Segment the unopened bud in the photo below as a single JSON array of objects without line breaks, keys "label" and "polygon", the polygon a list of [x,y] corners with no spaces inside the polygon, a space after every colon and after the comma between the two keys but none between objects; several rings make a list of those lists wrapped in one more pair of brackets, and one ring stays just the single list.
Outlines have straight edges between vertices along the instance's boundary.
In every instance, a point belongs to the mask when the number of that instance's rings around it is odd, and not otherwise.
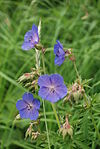
[{"label": "unopened bud", "polygon": [[44,47],[40,44],[36,44],[35,47],[37,50],[42,50],[43,48]]},{"label": "unopened bud", "polygon": [[21,119],[20,114],[18,114],[15,119],[18,120],[20,120]]}]

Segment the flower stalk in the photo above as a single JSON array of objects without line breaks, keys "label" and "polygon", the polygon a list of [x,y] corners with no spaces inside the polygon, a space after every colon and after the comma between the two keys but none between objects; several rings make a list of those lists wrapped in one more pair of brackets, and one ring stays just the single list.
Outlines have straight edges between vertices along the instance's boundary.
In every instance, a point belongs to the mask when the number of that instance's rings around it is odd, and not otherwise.
[{"label": "flower stalk", "polygon": [[61,128],[59,120],[57,113],[57,112],[53,103],[51,103],[52,107],[53,110],[55,115],[56,119],[59,129]]},{"label": "flower stalk", "polygon": [[[43,108],[44,114],[45,124],[47,135],[48,144],[48,148],[51,149],[50,146],[50,142],[49,135],[47,122],[45,108],[45,103],[43,99]],[[40,51],[39,50],[35,48],[36,50],[36,68],[39,69],[40,67]],[[40,38],[41,28],[41,21],[40,19],[38,27],[39,36]],[[44,63],[43,58],[42,61]],[[45,72],[45,67],[44,70]],[[44,64],[42,65],[44,66]]]},{"label": "flower stalk", "polygon": [[74,62],[73,65],[74,63],[74,68],[77,76],[80,82],[80,76],[76,66],[75,60]]}]

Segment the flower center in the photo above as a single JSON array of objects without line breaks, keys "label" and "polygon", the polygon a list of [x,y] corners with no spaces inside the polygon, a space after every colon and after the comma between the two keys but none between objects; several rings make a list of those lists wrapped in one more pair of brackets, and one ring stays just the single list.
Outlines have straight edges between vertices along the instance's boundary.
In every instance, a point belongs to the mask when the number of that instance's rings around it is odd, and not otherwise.
[{"label": "flower center", "polygon": [[55,87],[53,86],[50,87],[50,92],[54,93],[55,91]]},{"label": "flower center", "polygon": [[33,105],[32,104],[28,104],[27,109],[29,110],[33,108]]}]

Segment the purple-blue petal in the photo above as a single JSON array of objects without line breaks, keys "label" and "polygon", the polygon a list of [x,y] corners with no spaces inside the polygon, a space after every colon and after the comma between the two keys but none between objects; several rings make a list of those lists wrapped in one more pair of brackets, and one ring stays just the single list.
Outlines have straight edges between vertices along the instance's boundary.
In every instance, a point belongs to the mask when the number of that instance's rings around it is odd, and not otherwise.
[{"label": "purple-blue petal", "polygon": [[24,93],[23,98],[22,96],[24,102],[25,101],[27,103],[32,103],[33,105],[33,99],[34,101],[33,95],[30,93]]},{"label": "purple-blue petal", "polygon": [[38,116],[39,116],[39,112],[35,109],[34,109],[32,110],[31,111],[29,117],[31,120],[37,120]]},{"label": "purple-blue petal", "polygon": [[34,33],[38,33],[38,29],[36,25],[34,24],[33,23],[32,30]]},{"label": "purple-blue petal", "polygon": [[58,39],[57,41],[56,39],[57,44],[58,42],[59,48],[60,46],[63,50],[63,46]]},{"label": "purple-blue petal", "polygon": [[27,107],[27,103],[26,103],[22,100],[18,100],[16,104],[16,108],[19,110],[25,109]]},{"label": "purple-blue petal", "polygon": [[42,89],[41,87],[38,93],[39,96],[43,99],[47,100],[51,102],[56,102],[61,99],[60,98],[60,97],[56,92],[52,93],[54,92],[50,92],[49,88],[42,87]]},{"label": "purple-blue petal", "polygon": [[41,98],[46,99],[46,98],[49,94],[49,88],[47,87],[40,87],[40,89],[38,93],[38,94]]},{"label": "purple-blue petal", "polygon": [[55,65],[58,65],[59,66],[64,62],[65,58],[64,56],[58,56],[60,57],[56,56],[55,59]]},{"label": "purple-blue petal", "polygon": [[27,119],[36,120],[38,118],[39,114],[40,113],[36,110],[38,109],[32,108],[34,109],[29,110],[26,108],[27,109],[23,109],[19,111],[20,116],[23,120],[23,118]]},{"label": "purple-blue petal", "polygon": [[50,76],[48,75],[43,75],[39,77],[38,81],[38,85],[41,87],[42,86],[47,87],[51,85]]},{"label": "purple-blue petal", "polygon": [[19,113],[21,118],[24,119],[22,118],[28,119],[30,115],[30,110],[29,110],[26,108],[19,111]]},{"label": "purple-blue petal", "polygon": [[34,45],[37,44],[38,44],[39,40],[39,38],[38,33],[34,33],[33,36],[33,37],[32,41]]},{"label": "purple-blue petal", "polygon": [[54,45],[54,54],[57,56],[62,56],[60,55],[64,56],[65,54],[64,49],[63,51],[63,46],[61,45],[59,41],[56,42],[58,43]]},{"label": "purple-blue petal", "polygon": [[27,32],[26,33],[24,37],[24,41],[26,42],[30,42],[33,36],[33,33],[35,33],[31,30],[30,30]]},{"label": "purple-blue petal", "polygon": [[47,100],[53,103],[56,102],[61,99],[59,95],[60,94],[58,94],[55,92],[49,92],[48,96],[46,97],[46,101]]},{"label": "purple-blue petal", "polygon": [[61,75],[57,74],[53,74],[51,75],[50,76],[50,80],[51,78],[52,85],[56,86],[54,87],[62,85],[64,83],[63,78]]},{"label": "purple-blue petal", "polygon": [[33,48],[34,48],[34,44],[33,44],[30,42],[23,42],[22,47],[23,50],[29,50]]},{"label": "purple-blue petal", "polygon": [[24,109],[22,110],[20,110],[19,114],[20,112],[20,116],[23,120],[24,117],[26,119],[37,120],[38,116],[39,116],[39,112],[35,109],[30,110]]},{"label": "purple-blue petal", "polygon": [[40,101],[36,99],[33,100],[33,104],[36,110],[37,108],[39,111],[40,107]]},{"label": "purple-blue petal", "polygon": [[57,87],[56,88],[56,92],[59,96],[61,98],[65,97],[67,94],[67,89],[66,85],[63,84]]}]

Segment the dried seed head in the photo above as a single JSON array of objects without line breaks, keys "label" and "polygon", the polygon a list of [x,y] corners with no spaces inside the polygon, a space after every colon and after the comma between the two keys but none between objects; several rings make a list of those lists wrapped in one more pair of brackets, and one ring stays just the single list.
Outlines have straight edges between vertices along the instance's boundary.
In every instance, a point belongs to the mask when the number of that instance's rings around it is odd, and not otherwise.
[{"label": "dried seed head", "polygon": [[71,137],[72,138],[73,133],[73,129],[71,125],[69,123],[67,115],[65,121],[65,122],[60,129],[60,134],[61,132],[63,136],[63,140],[68,133]]},{"label": "dried seed head", "polygon": [[40,134],[38,131],[36,132],[32,132],[32,136],[31,139],[34,140],[32,139],[37,139],[37,138]]},{"label": "dried seed head", "polygon": [[40,69],[38,70],[34,68],[30,69],[32,70],[32,72],[23,74],[20,78],[19,76],[18,82],[22,84],[23,86],[27,88],[31,91],[34,92],[36,88],[37,90],[38,86],[38,83],[37,85],[38,79],[40,75],[41,70]]},{"label": "dried seed head", "polygon": [[76,102],[78,102],[80,98],[81,99],[83,96],[84,90],[83,86],[78,83],[80,82],[75,82],[75,83],[68,87],[68,93],[66,97],[64,98],[64,102],[69,101],[67,100],[72,101],[70,100],[74,101],[73,100]]},{"label": "dried seed head", "polygon": [[33,123],[31,123],[26,132],[25,137],[26,138],[29,136],[30,137],[32,133],[33,130],[32,125],[33,127]]}]

